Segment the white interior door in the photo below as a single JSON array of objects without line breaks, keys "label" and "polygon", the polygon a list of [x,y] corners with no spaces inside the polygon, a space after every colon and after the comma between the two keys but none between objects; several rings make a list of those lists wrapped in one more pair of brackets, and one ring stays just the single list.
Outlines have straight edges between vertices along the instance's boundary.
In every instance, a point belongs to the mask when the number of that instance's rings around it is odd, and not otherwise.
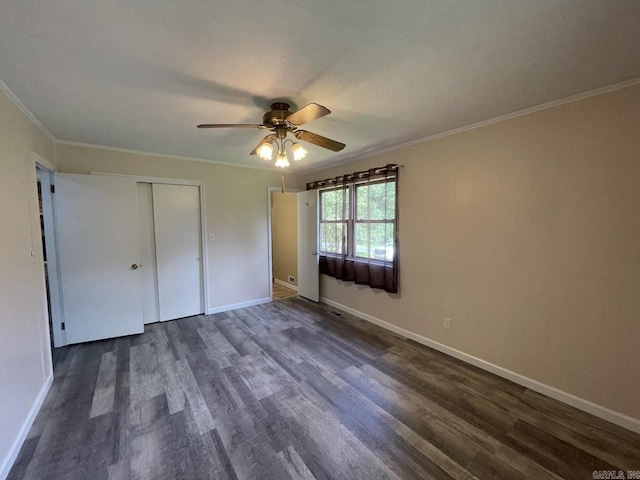
[{"label": "white interior door", "polygon": [[319,279],[318,248],[318,192],[316,189],[297,193],[298,237],[298,295],[302,296],[316,302],[319,302]]},{"label": "white interior door", "polygon": [[142,302],[144,324],[154,323],[160,321],[157,288],[157,281],[155,236],[152,187],[151,183],[137,183],[138,211],[138,224],[140,239],[140,259],[142,267],[141,272],[142,279],[141,280]]},{"label": "white interior door", "polygon": [[198,186],[153,184],[153,206],[155,230],[158,294],[160,320],[164,321],[204,313],[201,267],[201,257],[200,193]]},{"label": "white interior door", "polygon": [[65,332],[62,328],[62,323],[64,322],[61,291],[59,281],[58,251],[53,196],[51,192],[51,187],[54,173],[44,168],[37,166],[41,182],[42,214],[43,224],[45,235],[44,239],[45,243],[46,259],[46,279],[48,283],[50,306],[51,327],[54,347],[60,347],[67,345]]},{"label": "white interior door", "polygon": [[140,289],[141,271],[137,266],[140,262],[136,201],[136,181],[126,178],[68,174],[55,174],[55,200],[60,273],[67,344],[76,343],[140,333],[144,331]]}]

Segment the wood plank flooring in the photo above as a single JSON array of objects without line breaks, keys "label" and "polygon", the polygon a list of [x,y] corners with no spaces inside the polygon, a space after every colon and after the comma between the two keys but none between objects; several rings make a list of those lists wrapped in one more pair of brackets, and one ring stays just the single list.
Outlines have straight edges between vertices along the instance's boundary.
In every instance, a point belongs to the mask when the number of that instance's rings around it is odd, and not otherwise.
[{"label": "wood plank flooring", "polygon": [[313,304],[298,297],[230,312],[151,325],[140,335],[67,347],[55,351],[55,380],[8,479],[365,479],[593,479],[593,470],[640,470],[640,436],[342,313],[338,318],[329,307]]}]

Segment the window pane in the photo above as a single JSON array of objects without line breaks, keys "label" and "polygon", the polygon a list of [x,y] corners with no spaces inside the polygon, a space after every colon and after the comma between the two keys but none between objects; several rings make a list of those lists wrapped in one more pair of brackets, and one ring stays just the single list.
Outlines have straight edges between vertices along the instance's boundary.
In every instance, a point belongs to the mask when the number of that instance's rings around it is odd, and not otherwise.
[{"label": "window pane", "polygon": [[367,223],[357,223],[355,226],[355,236],[356,256],[361,257],[370,258],[369,240],[370,236],[370,231],[369,229],[371,224]]},{"label": "window pane", "polygon": [[356,256],[361,257],[389,261],[393,260],[394,252],[394,226],[392,222],[386,223],[356,223],[355,228]]},{"label": "window pane", "polygon": [[343,237],[345,230],[345,223],[342,222],[338,223],[320,223],[320,250],[324,252],[335,253],[342,254],[342,247]]},{"label": "window pane", "polygon": [[386,191],[387,199],[386,206],[387,210],[386,215],[386,219],[390,220],[395,218],[395,204],[396,200],[395,196],[396,192],[396,186],[395,181],[386,182]]},{"label": "window pane", "polygon": [[357,216],[357,220],[391,220],[395,218],[395,181],[389,181],[367,185],[367,184],[356,186]]},{"label": "window pane", "polygon": [[348,190],[339,189],[337,190],[333,190],[321,191],[321,213],[322,215],[321,220],[326,221],[345,220],[348,218],[349,208],[349,203]]}]

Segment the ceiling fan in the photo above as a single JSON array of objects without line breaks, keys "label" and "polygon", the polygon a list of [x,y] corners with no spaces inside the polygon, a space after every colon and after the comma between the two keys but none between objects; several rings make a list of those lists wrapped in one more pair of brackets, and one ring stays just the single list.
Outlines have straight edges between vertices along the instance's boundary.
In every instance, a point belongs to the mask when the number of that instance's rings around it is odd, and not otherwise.
[{"label": "ceiling fan", "polygon": [[332,112],[325,107],[314,103],[309,104],[294,112],[290,112],[290,105],[283,102],[271,103],[271,110],[263,115],[263,124],[199,124],[196,128],[252,128],[269,130],[273,132],[268,135],[251,151],[251,155],[257,155],[261,158],[268,161],[272,159],[275,146],[276,154],[276,166],[285,167],[290,165],[287,157],[286,142],[291,142],[291,150],[293,154],[294,162],[306,157],[306,150],[298,143],[286,137],[290,133],[298,139],[337,152],[344,148],[345,144],[336,141],[305,130],[298,129],[298,127],[318,118],[325,116]]}]

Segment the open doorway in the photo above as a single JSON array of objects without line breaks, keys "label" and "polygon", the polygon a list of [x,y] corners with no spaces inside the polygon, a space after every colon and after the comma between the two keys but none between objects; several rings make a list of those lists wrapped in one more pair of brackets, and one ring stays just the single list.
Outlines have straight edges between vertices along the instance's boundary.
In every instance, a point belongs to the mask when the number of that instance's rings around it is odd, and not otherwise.
[{"label": "open doorway", "polygon": [[297,296],[297,193],[287,190],[283,193],[281,189],[269,188],[270,245],[271,296],[272,300],[277,300]]}]

